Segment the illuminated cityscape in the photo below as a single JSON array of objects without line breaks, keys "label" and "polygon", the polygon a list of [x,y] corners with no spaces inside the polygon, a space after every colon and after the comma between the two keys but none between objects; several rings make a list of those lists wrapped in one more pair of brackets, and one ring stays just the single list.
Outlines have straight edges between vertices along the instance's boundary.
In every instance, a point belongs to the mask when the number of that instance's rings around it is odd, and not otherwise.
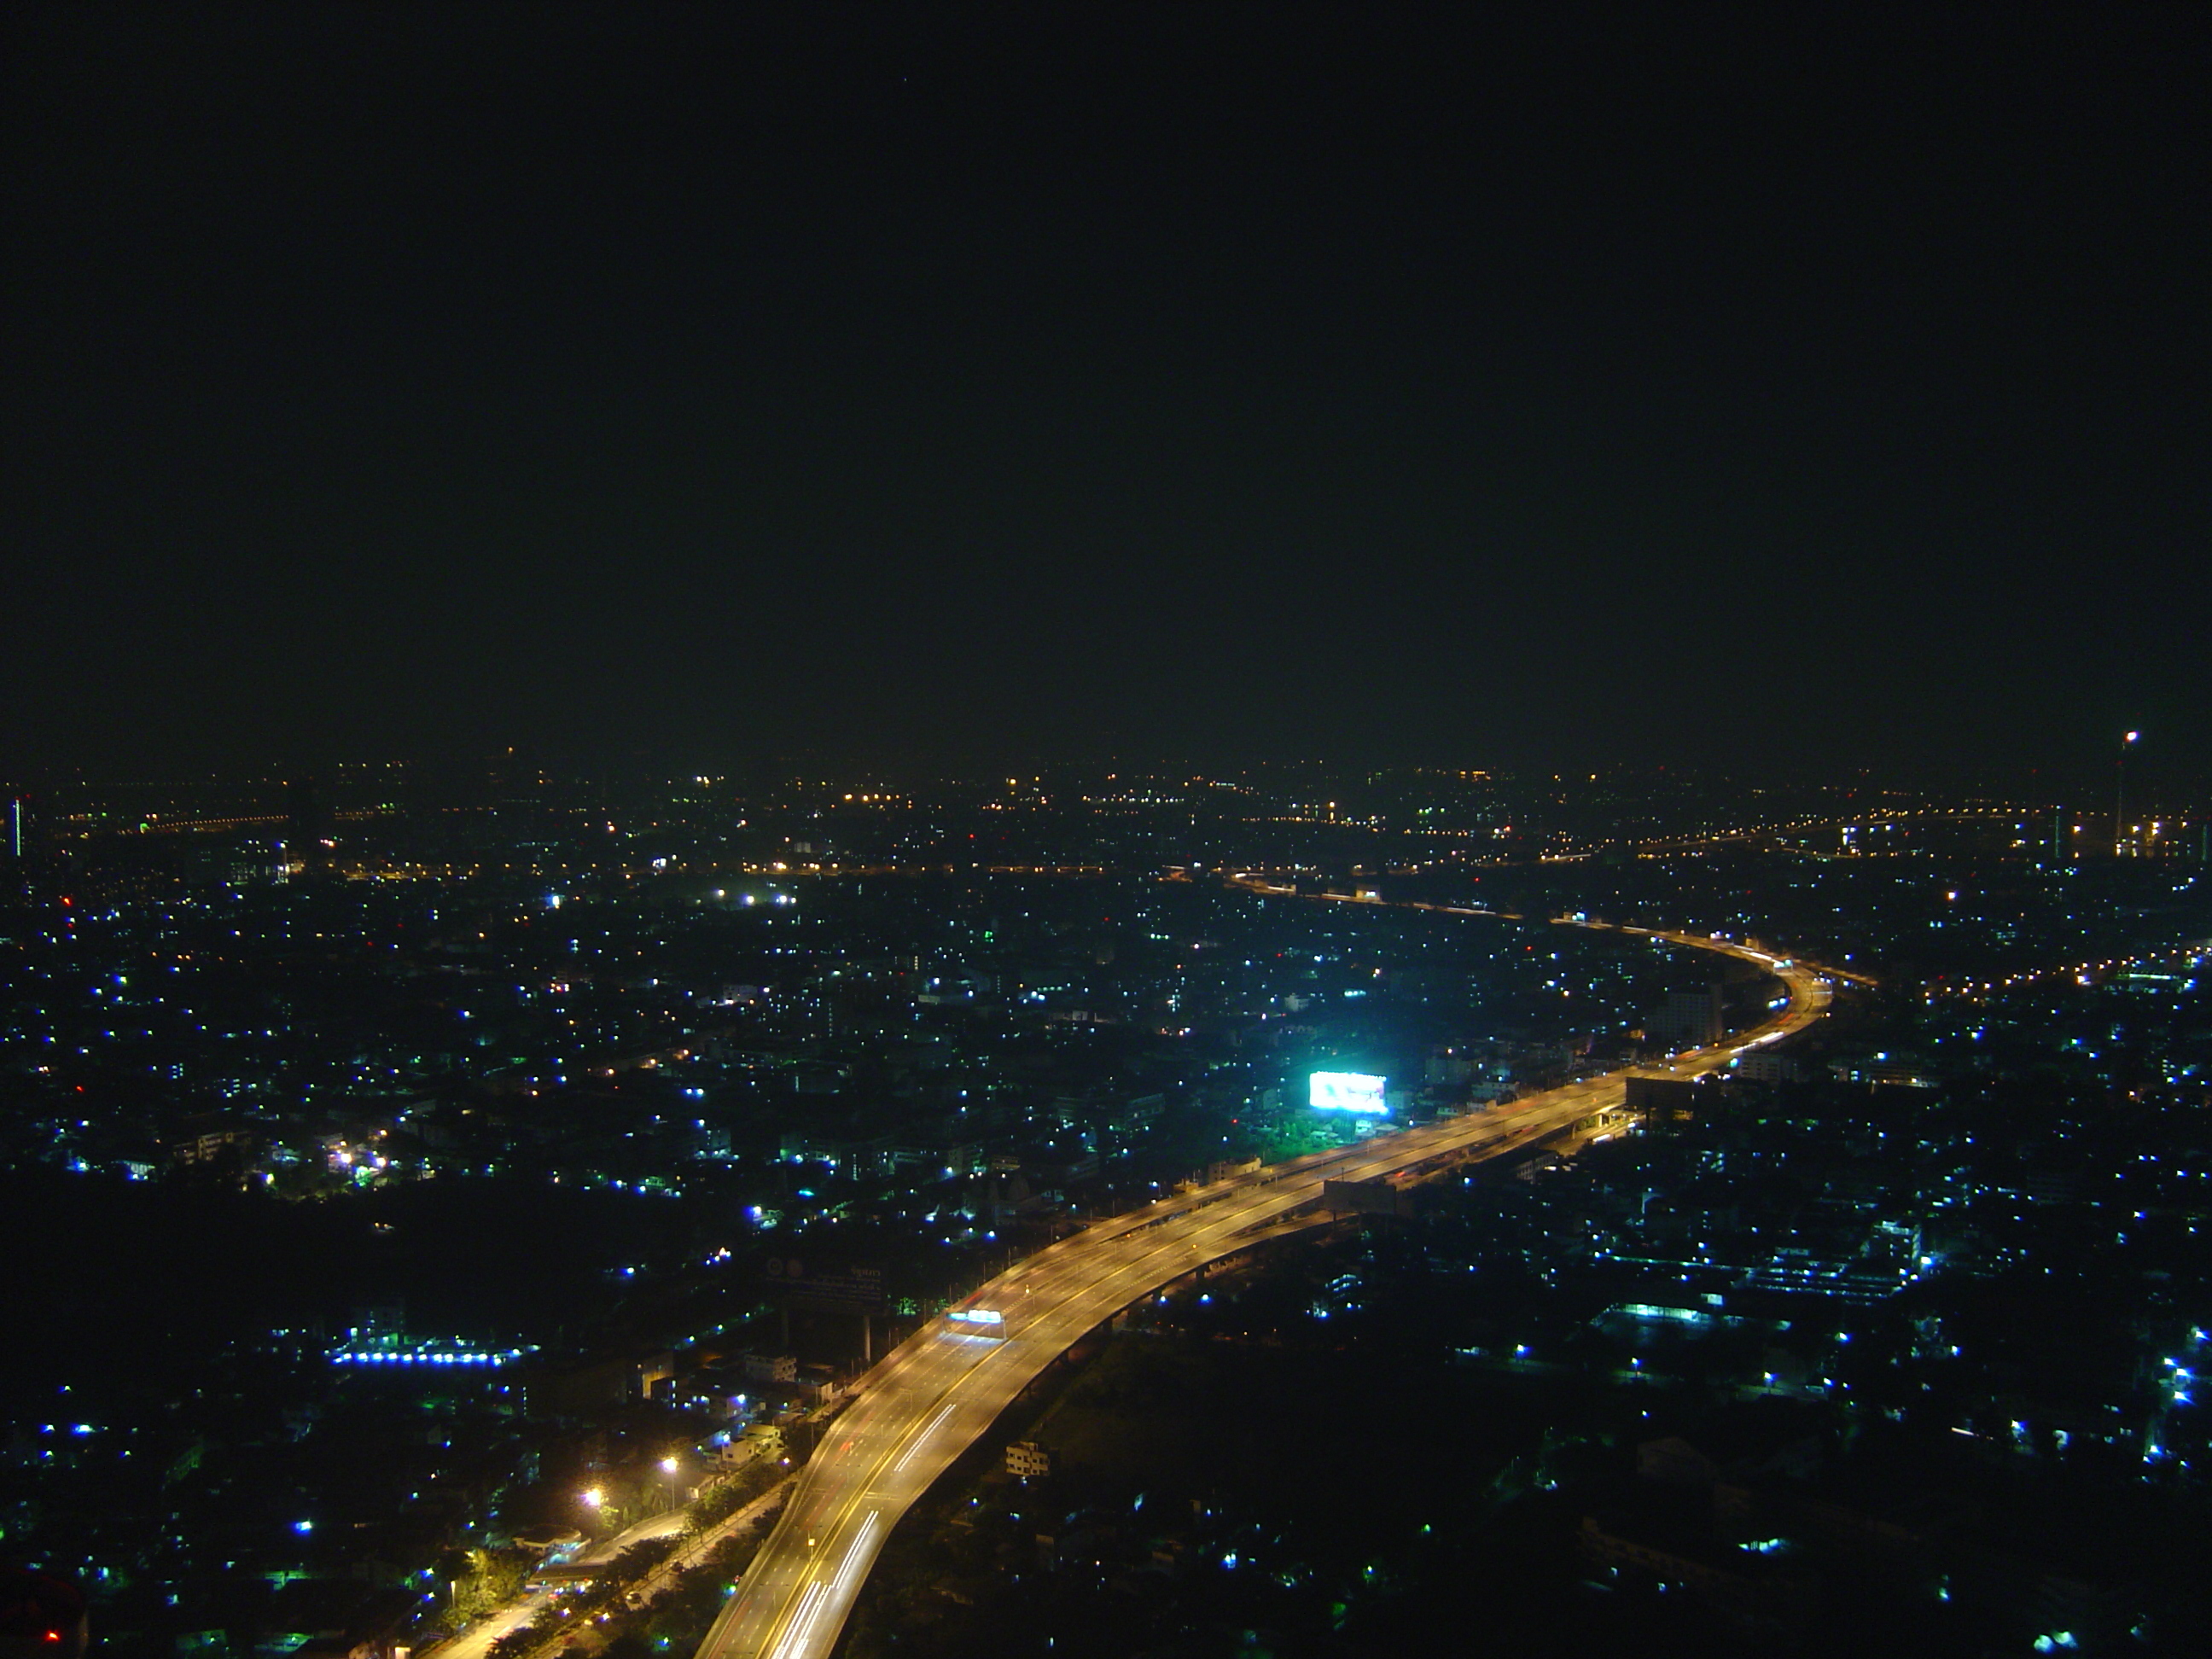
[{"label": "illuminated cityscape", "polygon": [[2148,2],[2089,9],[1069,4],[157,7],[31,0],[11,11],[0,119],[11,240],[0,666],[0,1659],[1406,1659],[1407,1655],[2000,1656],[2212,1653],[2212,724],[2196,568],[2206,542],[2207,70],[2201,19]]},{"label": "illuminated cityscape", "polygon": [[[179,786],[42,794],[8,912],[10,1252],[40,1264],[33,1307],[74,1339],[14,1364],[11,1534],[104,1594],[112,1644],[267,1645],[311,1603],[359,1642],[529,1655],[587,1613],[601,1638],[735,1655],[925,1627],[955,1643],[1090,1626],[1131,1644],[1203,1604],[1291,1632],[1437,1618],[1460,1549],[1506,1549],[1565,1603],[1683,1589],[1727,1629],[1802,1630],[1861,1528],[1888,1540],[1882,1617],[2024,1630],[2023,1575],[2058,1576],[2085,1630],[2192,1616],[2179,1559],[2164,1583],[2098,1562],[2197,1501],[2209,1449],[2189,1380],[2203,1364],[2212,1054],[2201,1019],[2212,912],[2194,805],[2166,802],[2166,848],[2061,858],[2051,807],[1814,789],[1775,802],[1717,781],[1381,773],[1328,781],[1267,772],[951,781],[682,777],[636,791],[551,782],[529,801],[404,808],[337,787],[319,858],[298,858],[295,816]],[[1294,1408],[1269,1364],[1343,1399],[1358,1449],[1322,1483],[1368,1518],[1344,1529],[1212,1455],[1178,1469],[1182,1395],[1249,1389],[1255,1423]],[[1443,1398],[1493,1425],[1455,1449],[1465,1486],[1375,1484]],[[2041,1504],[2095,1516],[2025,1537],[1996,1523]],[[1515,845],[1495,831],[1543,814],[1559,826]],[[709,1594],[762,1551],[742,1595]]]}]

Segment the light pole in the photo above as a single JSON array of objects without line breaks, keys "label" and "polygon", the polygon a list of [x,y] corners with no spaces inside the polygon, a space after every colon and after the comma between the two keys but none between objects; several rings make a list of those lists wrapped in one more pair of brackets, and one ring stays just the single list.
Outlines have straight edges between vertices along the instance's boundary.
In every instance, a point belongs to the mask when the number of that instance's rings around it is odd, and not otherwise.
[{"label": "light pole", "polygon": [[2119,749],[2116,769],[2116,799],[2114,836],[2115,857],[2125,856],[2126,834],[2124,821],[2124,782],[2125,763],[2129,750],[2141,735],[2136,731],[2128,731],[2124,735]]},{"label": "light pole", "polygon": [[672,1455],[662,1458],[659,1466],[667,1480],[667,1508],[672,1510],[677,1506],[675,1494],[675,1479],[679,1467],[678,1459]]}]

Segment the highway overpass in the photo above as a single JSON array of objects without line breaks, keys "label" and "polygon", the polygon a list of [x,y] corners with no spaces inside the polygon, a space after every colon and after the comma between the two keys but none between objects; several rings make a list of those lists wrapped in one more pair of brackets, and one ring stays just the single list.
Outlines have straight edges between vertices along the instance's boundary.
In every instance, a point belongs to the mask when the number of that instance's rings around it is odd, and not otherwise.
[{"label": "highway overpass", "polygon": [[[1626,1071],[1582,1080],[1516,1103],[1261,1169],[1097,1224],[1024,1260],[892,1351],[860,1381],[854,1402],[830,1425],[778,1524],[699,1649],[699,1659],[800,1659],[830,1653],[873,1561],[902,1514],[1030,1382],[1087,1332],[1158,1287],[1261,1240],[1326,1220],[1320,1206],[1323,1181],[1417,1178],[1424,1170],[1509,1152],[1625,1103]],[[1745,1049],[1774,1042],[1807,1026],[1825,1011],[1831,990],[1825,971],[1732,942],[1674,933],[1651,933],[1676,945],[1729,954],[1769,969],[1788,987],[1788,1004],[1768,1022],[1714,1047],[1674,1056],[1664,1069],[1686,1078],[1717,1070]]]}]

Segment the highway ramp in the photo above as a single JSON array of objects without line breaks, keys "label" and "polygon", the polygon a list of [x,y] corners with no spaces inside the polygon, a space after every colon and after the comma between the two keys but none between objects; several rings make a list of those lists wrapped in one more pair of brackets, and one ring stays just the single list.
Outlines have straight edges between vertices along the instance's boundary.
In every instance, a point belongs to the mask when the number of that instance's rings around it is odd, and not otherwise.
[{"label": "highway ramp", "polygon": [[[1509,1106],[1372,1138],[1357,1145],[1273,1165],[1098,1223],[1022,1261],[896,1348],[860,1381],[854,1402],[830,1427],[776,1528],[700,1647],[698,1659],[808,1659],[830,1653],[872,1565],[902,1514],[1028,1384],[1085,1333],[1157,1288],[1283,1229],[1319,1222],[1322,1182],[1416,1176],[1426,1166],[1496,1156],[1624,1103],[1627,1071],[1577,1081]],[[1672,933],[1653,936],[1753,961],[1772,971],[1789,988],[1788,1004],[1763,1026],[1668,1061],[1670,1074],[1687,1078],[1723,1067],[1736,1054],[1800,1030],[1826,1011],[1830,987],[1820,969],[1727,941]]]}]

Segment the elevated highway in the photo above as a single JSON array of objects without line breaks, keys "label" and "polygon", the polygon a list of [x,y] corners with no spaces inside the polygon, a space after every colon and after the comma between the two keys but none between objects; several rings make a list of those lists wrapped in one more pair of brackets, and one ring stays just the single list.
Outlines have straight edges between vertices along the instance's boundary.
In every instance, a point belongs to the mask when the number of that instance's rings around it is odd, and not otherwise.
[{"label": "elevated highway", "polygon": [[[775,1528],[700,1647],[698,1659],[805,1659],[830,1653],[870,1568],[901,1516],[1028,1384],[1087,1332],[1155,1289],[1259,1241],[1328,1219],[1320,1205],[1324,1181],[1407,1178],[1442,1165],[1497,1156],[1625,1103],[1627,1071],[1577,1081],[1513,1103],[1273,1165],[1100,1222],[1024,1260],[892,1351],[861,1380],[854,1403],[831,1425]],[[1652,933],[1673,944],[1728,954],[1764,966],[1788,988],[1787,1004],[1765,1024],[1713,1047],[1674,1055],[1664,1069],[1690,1078],[1721,1068],[1738,1054],[1799,1031],[1826,1011],[1831,990],[1825,971],[1732,942],[1682,934]]]}]

